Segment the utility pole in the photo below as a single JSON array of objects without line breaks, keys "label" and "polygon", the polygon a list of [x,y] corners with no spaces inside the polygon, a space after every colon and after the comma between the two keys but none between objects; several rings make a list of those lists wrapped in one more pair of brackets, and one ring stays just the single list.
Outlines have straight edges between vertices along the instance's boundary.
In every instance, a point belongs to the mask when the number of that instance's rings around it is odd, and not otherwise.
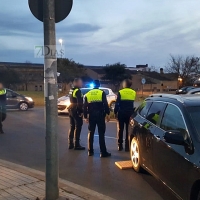
[{"label": "utility pole", "polygon": [[33,15],[39,20],[43,22],[44,30],[44,48],[42,52],[44,52],[44,86],[45,106],[46,128],[46,200],[54,200],[58,199],[59,195],[58,180],[59,175],[58,168],[59,170],[58,153],[58,140],[57,129],[58,125],[57,118],[58,114],[57,109],[57,62],[56,54],[57,55],[56,45],[55,28],[55,24],[63,20],[68,16],[71,11],[73,4],[73,0],[28,0],[29,7]]},{"label": "utility pole", "polygon": [[44,60],[45,65],[44,70],[45,96],[45,101],[46,131],[46,200],[54,200],[58,199],[59,195],[58,180],[58,150],[57,115],[58,115],[57,110],[57,70],[56,47],[55,24],[55,0],[43,0],[43,14],[44,36],[44,53],[45,51]]}]

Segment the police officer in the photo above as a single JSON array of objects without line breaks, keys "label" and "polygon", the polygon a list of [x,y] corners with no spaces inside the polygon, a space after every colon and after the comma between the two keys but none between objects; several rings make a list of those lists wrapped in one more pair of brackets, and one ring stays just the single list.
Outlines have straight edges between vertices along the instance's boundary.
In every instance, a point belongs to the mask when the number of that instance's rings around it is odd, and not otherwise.
[{"label": "police officer", "polygon": [[[90,90],[85,96],[84,109],[84,119],[85,117],[87,124],[89,121],[89,125],[88,127],[89,131],[88,136],[88,156],[93,156],[94,154],[93,144],[96,125],[97,125],[99,134],[100,155],[100,157],[110,157],[112,153],[107,152],[105,141],[105,133],[106,127],[105,120],[106,114],[109,115],[110,111],[106,97],[106,96],[105,92],[99,89],[100,85],[100,81],[96,80],[94,82],[94,89]],[[107,121],[109,121],[110,120],[108,116]]]},{"label": "police officer", "polygon": [[118,119],[118,150],[121,151],[123,150],[123,137],[124,125],[126,126],[126,130],[125,147],[125,151],[129,151],[128,133],[128,129],[129,123],[130,118],[134,111],[134,101],[136,97],[136,93],[135,91],[131,89],[132,81],[128,79],[127,79],[122,82],[123,89],[118,92],[118,94],[115,106],[114,112]]},{"label": "police officer", "polygon": [[[70,127],[68,141],[69,139],[69,149],[80,150],[85,150],[85,147],[81,146],[80,143],[80,136],[82,128],[83,122],[83,96],[80,89],[82,86],[82,80],[79,78],[75,78],[73,84],[73,88],[71,89],[69,94],[70,98],[70,104],[71,102],[69,109]],[[74,140],[74,136],[75,138],[75,143]]]},{"label": "police officer", "polygon": [[4,88],[2,83],[0,83],[0,134],[3,134],[4,133],[3,128],[2,122],[6,119],[6,89]]}]

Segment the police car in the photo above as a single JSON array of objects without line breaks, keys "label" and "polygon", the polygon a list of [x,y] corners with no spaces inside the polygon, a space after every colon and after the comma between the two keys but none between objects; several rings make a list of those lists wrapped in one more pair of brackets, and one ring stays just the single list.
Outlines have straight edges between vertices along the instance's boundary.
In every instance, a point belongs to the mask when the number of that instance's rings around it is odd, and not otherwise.
[{"label": "police car", "polygon": [[[65,95],[67,96],[60,97],[58,100],[58,113],[68,113],[68,109],[71,103],[70,104],[70,100],[69,95]],[[109,106],[112,109],[110,110],[114,110],[116,100],[117,96],[118,95],[115,95],[113,91],[109,88],[100,87],[99,89],[103,90],[106,94],[107,99]],[[81,91],[83,95],[84,95],[91,90],[93,89],[91,88],[81,88]]]}]

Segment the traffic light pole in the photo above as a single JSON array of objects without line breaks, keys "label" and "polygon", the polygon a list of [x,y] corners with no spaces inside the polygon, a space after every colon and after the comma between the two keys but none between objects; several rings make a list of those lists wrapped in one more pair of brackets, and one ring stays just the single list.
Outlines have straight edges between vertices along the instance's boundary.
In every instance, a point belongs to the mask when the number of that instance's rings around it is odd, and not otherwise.
[{"label": "traffic light pole", "polygon": [[44,36],[44,63],[45,63],[44,67],[45,101],[46,131],[46,200],[54,200],[58,199],[59,195],[58,180],[58,148],[57,125],[57,71],[56,48],[55,25],[55,0],[43,0],[43,14]]}]

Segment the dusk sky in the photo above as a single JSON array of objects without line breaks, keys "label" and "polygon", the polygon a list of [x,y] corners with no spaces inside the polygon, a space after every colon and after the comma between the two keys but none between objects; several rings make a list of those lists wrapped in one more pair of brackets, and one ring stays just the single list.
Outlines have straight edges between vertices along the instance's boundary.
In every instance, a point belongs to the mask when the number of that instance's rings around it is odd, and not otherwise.
[{"label": "dusk sky", "polygon": [[[137,64],[147,64],[159,67],[164,67],[169,58],[169,54],[178,55],[191,55],[200,56],[200,1],[194,0],[93,0],[74,0],[74,4],[70,15],[63,21],[56,25],[57,39],[62,38],[66,50],[65,56],[85,65],[102,65],[120,62],[133,67]],[[34,45],[43,45],[43,26],[41,22],[34,18],[29,9],[28,4],[28,0],[1,0],[0,5],[0,42],[1,46],[0,51],[0,62],[22,62],[29,61],[35,63],[43,63],[43,59],[34,58]]]}]

